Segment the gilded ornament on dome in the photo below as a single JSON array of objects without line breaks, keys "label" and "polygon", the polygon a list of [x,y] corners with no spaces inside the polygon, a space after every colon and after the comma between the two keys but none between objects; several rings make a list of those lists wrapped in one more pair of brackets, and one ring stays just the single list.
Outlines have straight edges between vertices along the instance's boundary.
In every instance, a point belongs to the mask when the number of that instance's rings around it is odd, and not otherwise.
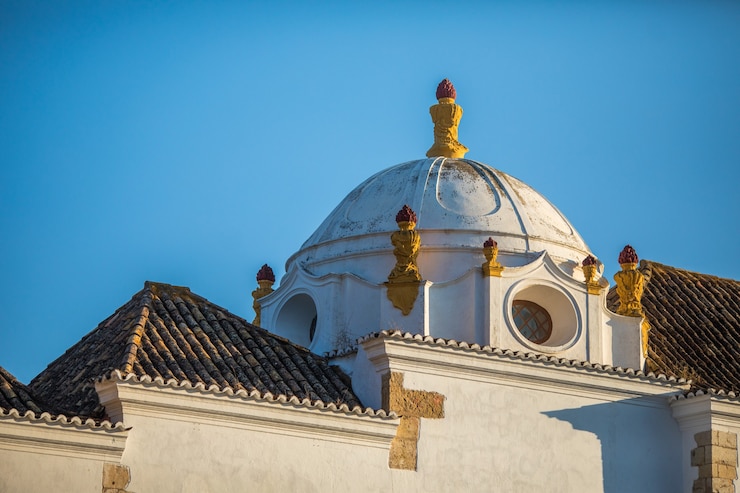
[{"label": "gilded ornament on dome", "polygon": [[[616,283],[616,289],[620,303],[617,309],[617,314],[635,317],[644,317],[644,314],[641,302],[641,298],[644,291],[645,279],[642,273],[637,269],[638,257],[633,247],[627,244],[620,254],[618,260],[622,269],[613,276]],[[647,357],[648,339],[650,326],[645,318],[641,324],[642,338],[642,346],[643,356]]]},{"label": "gilded ornament on dome", "polygon": [[420,245],[420,234],[415,230],[416,220],[416,214],[407,204],[395,215],[399,230],[391,234],[391,242],[394,247],[394,255],[396,259],[396,263],[388,278],[389,283],[400,282],[416,282],[421,281],[421,276],[416,262]]},{"label": "gilded ornament on dome", "polygon": [[483,243],[483,251],[486,261],[482,265],[482,271],[484,276],[489,277],[501,277],[501,273],[504,268],[497,260],[498,250],[497,242],[490,237]]},{"label": "gilded ornament on dome", "polygon": [[458,141],[458,128],[463,112],[462,108],[455,103],[456,91],[449,79],[444,79],[438,86],[436,94],[439,103],[430,107],[430,112],[434,127],[434,145],[426,152],[427,157],[437,157],[462,158],[469,149]]},{"label": "gilded ornament on dome", "polygon": [[598,268],[598,262],[596,258],[589,254],[582,262],[582,270],[584,274],[585,281],[587,288],[589,294],[600,294],[602,289],[601,285],[596,280],[596,276]]},{"label": "gilded ornament on dome", "polygon": [[264,264],[257,273],[256,278],[259,287],[252,292],[253,300],[253,308],[256,315],[252,323],[257,326],[261,326],[261,306],[258,300],[274,291],[272,287],[275,281],[275,276],[273,270],[266,264]]},{"label": "gilded ornament on dome", "polygon": [[417,217],[415,213],[407,204],[395,215],[399,230],[391,234],[391,242],[394,248],[393,252],[396,259],[396,264],[388,276],[387,289],[387,296],[396,308],[400,309],[405,316],[409,314],[418,295],[418,289],[422,279],[417,264],[417,258],[420,246],[420,235],[415,229]]},{"label": "gilded ornament on dome", "polygon": [[641,272],[637,270],[638,257],[633,247],[626,245],[620,254],[618,259],[622,269],[614,275],[614,279],[617,285],[617,292],[619,296],[620,304],[617,310],[617,314],[638,317],[644,316],[641,303],[641,299],[644,289],[644,277]]}]

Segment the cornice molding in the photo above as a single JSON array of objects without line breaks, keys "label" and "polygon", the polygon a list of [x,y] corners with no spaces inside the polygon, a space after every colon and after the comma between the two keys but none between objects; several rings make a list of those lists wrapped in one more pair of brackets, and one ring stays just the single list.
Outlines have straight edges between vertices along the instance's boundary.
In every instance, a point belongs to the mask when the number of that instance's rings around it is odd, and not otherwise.
[{"label": "cornice molding", "polygon": [[125,446],[128,433],[121,422],[114,426],[107,422],[97,426],[93,420],[84,421],[77,417],[69,419],[64,416],[52,416],[45,412],[37,418],[29,412],[23,415],[13,410],[8,413],[0,413],[0,449],[38,454],[43,454],[117,462],[121,459]]},{"label": "cornice molding", "polygon": [[501,349],[455,341],[402,333],[398,331],[384,331],[361,339],[360,343],[378,372],[391,371],[426,373],[432,375],[446,374],[456,378],[538,390],[542,390],[596,398],[601,400],[616,401],[641,397],[640,403],[653,406],[665,407],[668,398],[681,394],[688,389],[688,383],[629,369],[615,368],[610,366],[562,359],[546,355]]},{"label": "cornice molding", "polygon": [[672,412],[682,430],[704,430],[713,429],[717,426],[731,426],[737,428],[740,424],[740,400],[736,397],[708,392],[696,391],[698,392],[679,396],[671,401]]},{"label": "cornice molding", "polygon": [[346,405],[338,406],[283,396],[262,395],[257,392],[250,393],[200,385],[186,385],[140,380],[130,375],[125,377],[115,375],[111,378],[97,382],[96,387],[101,403],[111,415],[128,423],[133,416],[201,423],[285,435],[307,437],[340,442],[355,443],[387,449],[396,431],[399,421],[393,412],[389,415],[383,411],[362,410],[358,408],[351,410]]}]

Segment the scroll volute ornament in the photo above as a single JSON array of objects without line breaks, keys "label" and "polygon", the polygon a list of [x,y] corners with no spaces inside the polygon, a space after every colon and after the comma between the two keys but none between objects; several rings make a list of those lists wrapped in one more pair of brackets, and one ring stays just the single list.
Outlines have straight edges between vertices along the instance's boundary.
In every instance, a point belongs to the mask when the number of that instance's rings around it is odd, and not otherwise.
[{"label": "scroll volute ornament", "polygon": [[484,276],[489,277],[501,277],[501,273],[504,268],[497,260],[498,249],[497,242],[490,237],[483,243],[483,251],[486,261],[482,265],[482,271]]},{"label": "scroll volute ornament", "polygon": [[431,117],[434,124],[434,144],[426,153],[427,157],[437,157],[462,158],[469,149],[458,141],[458,128],[463,112],[462,108],[455,103],[456,91],[449,79],[444,79],[438,86],[436,93],[438,104],[431,106],[430,111]]},{"label": "scroll volute ornament", "polygon": [[257,273],[256,278],[259,287],[252,292],[253,300],[253,308],[256,315],[252,323],[257,326],[261,325],[261,306],[258,300],[274,291],[272,287],[275,281],[275,276],[273,270],[266,264],[264,264]]},{"label": "scroll volute ornament", "polygon": [[404,205],[395,217],[399,230],[391,234],[391,242],[394,248],[393,252],[396,259],[396,264],[388,276],[387,289],[387,296],[396,308],[400,309],[404,315],[408,315],[411,311],[418,294],[418,289],[422,279],[417,264],[417,258],[420,246],[420,235],[415,229],[417,218],[416,214],[408,205]]}]

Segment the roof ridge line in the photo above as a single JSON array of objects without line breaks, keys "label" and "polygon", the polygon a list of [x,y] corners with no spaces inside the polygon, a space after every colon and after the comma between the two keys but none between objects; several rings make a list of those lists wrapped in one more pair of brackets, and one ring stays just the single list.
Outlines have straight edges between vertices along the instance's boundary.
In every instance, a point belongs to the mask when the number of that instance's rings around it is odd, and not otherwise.
[{"label": "roof ridge line", "polygon": [[661,268],[668,270],[674,271],[678,271],[689,274],[695,276],[703,277],[707,278],[711,278],[723,281],[728,281],[736,283],[740,283],[740,281],[732,278],[719,276],[715,274],[704,273],[680,267],[677,267],[666,264],[648,259],[642,259],[640,263],[644,262],[651,268],[654,266],[660,269]]},{"label": "roof ridge line", "polygon": [[129,337],[126,343],[126,349],[122,361],[122,369],[124,373],[132,372],[137,353],[141,346],[141,341],[144,331],[145,326],[148,320],[150,312],[149,307],[152,301],[153,296],[152,285],[148,280],[145,284],[145,292],[142,297],[142,304],[139,317],[134,325],[133,333]]}]

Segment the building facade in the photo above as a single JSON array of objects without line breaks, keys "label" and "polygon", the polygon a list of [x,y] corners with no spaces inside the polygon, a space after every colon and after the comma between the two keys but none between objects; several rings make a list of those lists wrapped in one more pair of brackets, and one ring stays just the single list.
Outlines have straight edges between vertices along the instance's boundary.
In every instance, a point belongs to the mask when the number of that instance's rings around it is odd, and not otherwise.
[{"label": "building facade", "polygon": [[603,266],[567,219],[537,191],[504,172],[464,157],[467,148],[457,140],[462,110],[455,102],[455,88],[445,79],[430,110],[436,138],[426,158],[395,165],[371,177],[350,193],[288,261],[279,287],[269,266],[261,268],[253,295],[256,317],[253,324],[182,287],[151,282],[26,386],[4,371],[0,376],[0,492],[69,491],[82,492],[361,491],[734,492],[738,473],[737,435],[740,430],[740,283],[640,260],[630,246],[624,248],[613,288],[602,276]]}]

